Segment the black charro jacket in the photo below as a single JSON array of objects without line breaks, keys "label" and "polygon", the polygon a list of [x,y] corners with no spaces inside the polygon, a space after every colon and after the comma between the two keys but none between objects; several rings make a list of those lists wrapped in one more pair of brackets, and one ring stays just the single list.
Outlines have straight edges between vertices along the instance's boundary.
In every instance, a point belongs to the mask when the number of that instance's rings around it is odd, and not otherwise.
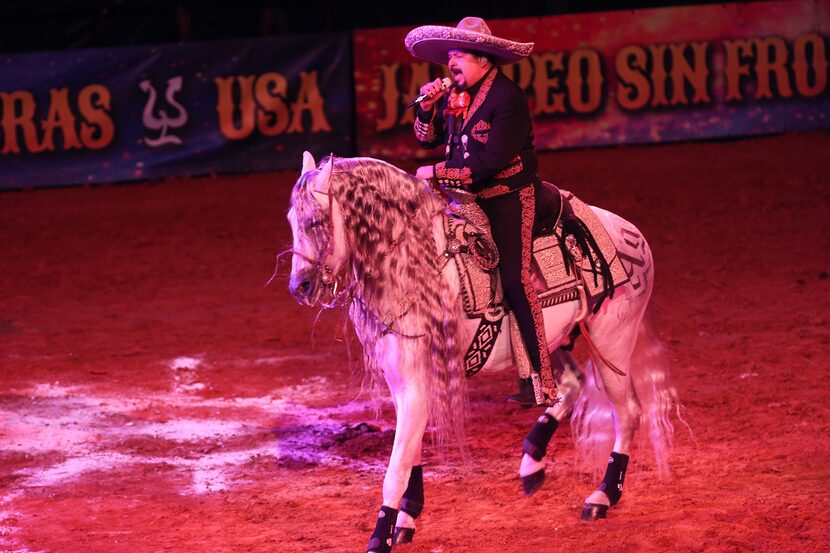
[{"label": "black charro jacket", "polygon": [[433,148],[443,143],[446,147],[445,160],[434,165],[435,178],[441,187],[459,187],[476,194],[480,198],[496,197],[522,188],[537,180],[537,161],[533,141],[532,122],[526,96],[518,86],[495,67],[468,90],[472,100],[465,120],[459,121],[452,115],[445,116],[447,100],[446,96],[428,113],[419,108],[415,123],[415,135],[422,147]]}]

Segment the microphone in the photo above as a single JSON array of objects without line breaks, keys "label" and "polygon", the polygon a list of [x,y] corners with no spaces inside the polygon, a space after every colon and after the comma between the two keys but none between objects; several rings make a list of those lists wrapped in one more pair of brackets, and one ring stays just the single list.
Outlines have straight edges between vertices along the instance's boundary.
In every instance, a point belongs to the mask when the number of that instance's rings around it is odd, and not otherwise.
[{"label": "microphone", "polygon": [[[422,94],[413,100],[404,107],[407,109],[415,105],[428,98],[430,94]],[[442,81],[442,85],[441,90],[444,91],[452,86],[452,81],[446,76]]]}]

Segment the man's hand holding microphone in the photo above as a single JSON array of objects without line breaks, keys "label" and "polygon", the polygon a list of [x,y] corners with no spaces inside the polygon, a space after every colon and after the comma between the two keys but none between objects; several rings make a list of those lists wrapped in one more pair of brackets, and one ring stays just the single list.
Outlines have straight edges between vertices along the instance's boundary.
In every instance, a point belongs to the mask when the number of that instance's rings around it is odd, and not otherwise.
[{"label": "man's hand holding microphone", "polygon": [[[420,89],[420,94],[410,105],[418,104],[423,111],[430,112],[435,104],[445,95],[452,85],[452,81],[446,77],[442,79],[437,79],[424,85]],[[416,177],[422,180],[432,180],[434,177],[434,167],[431,165],[419,167],[416,172]]]},{"label": "man's hand holding microphone", "polygon": [[421,109],[426,112],[430,112],[435,103],[443,97],[452,85],[452,81],[446,77],[442,79],[437,79],[424,85],[420,88],[419,95],[408,107],[412,105],[419,104]]}]

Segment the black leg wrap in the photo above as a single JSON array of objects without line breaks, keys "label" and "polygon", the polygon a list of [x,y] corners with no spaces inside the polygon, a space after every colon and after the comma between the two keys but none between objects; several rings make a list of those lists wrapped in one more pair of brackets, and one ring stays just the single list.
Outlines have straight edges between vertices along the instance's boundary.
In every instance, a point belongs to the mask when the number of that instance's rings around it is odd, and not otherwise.
[{"label": "black leg wrap", "polygon": [[612,507],[620,500],[623,489],[625,474],[630,456],[615,452],[612,452],[610,456],[604,477],[598,489],[604,492],[608,497]]},{"label": "black leg wrap", "polygon": [[523,453],[530,455],[535,460],[539,462],[545,457],[547,447],[554,433],[558,427],[558,421],[551,415],[545,413],[539,417],[528,435],[523,442]]},{"label": "black leg wrap", "polygon": [[377,524],[373,533],[367,546],[367,553],[391,553],[393,530],[397,515],[398,510],[385,506],[381,506],[378,516]]},{"label": "black leg wrap", "polygon": [[424,504],[423,471],[421,464],[412,468],[407,488],[403,495],[401,503],[401,510],[416,520],[423,510]]}]

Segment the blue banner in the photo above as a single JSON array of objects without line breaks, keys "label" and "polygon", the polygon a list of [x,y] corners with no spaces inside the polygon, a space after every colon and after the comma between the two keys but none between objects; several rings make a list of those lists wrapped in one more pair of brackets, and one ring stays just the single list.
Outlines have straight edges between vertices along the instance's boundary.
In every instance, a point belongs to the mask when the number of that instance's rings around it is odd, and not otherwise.
[{"label": "blue banner", "polygon": [[0,189],[137,180],[164,176],[263,171],[299,167],[302,150],[309,149],[317,157],[330,152],[352,153],[353,106],[350,42],[348,33],[293,37],[270,37],[246,40],[6,55],[0,55]]}]

